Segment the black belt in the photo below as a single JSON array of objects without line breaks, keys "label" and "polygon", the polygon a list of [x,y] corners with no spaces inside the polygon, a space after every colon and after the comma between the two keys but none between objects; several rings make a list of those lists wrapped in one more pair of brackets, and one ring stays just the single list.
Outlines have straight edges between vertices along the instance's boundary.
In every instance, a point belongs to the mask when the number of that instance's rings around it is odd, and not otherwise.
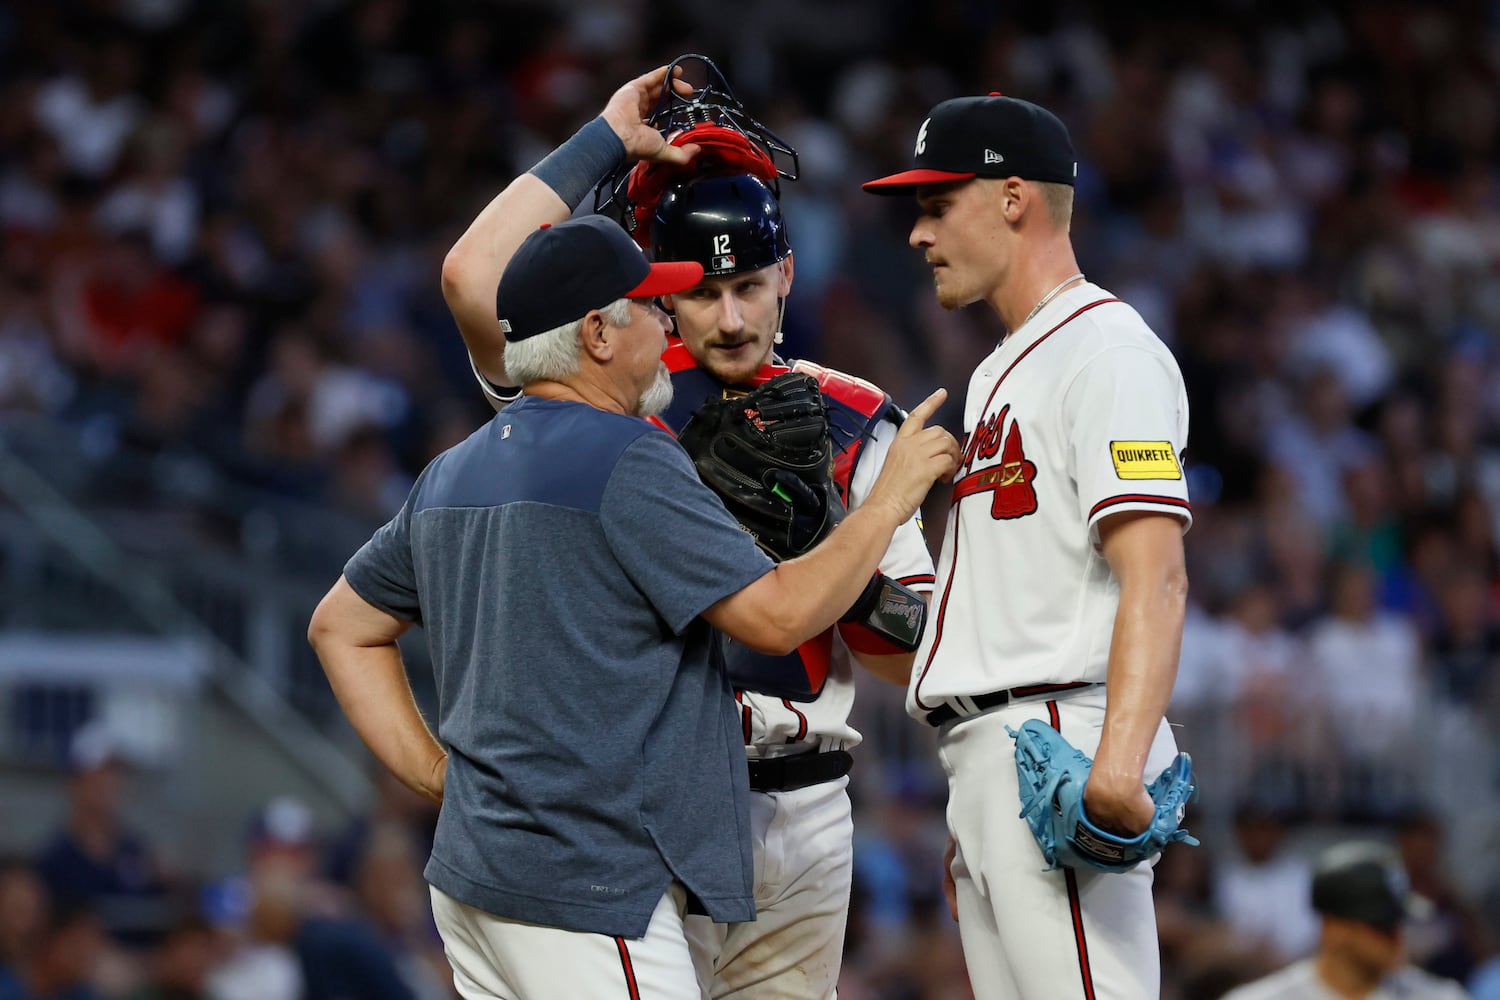
[{"label": "black belt", "polygon": [[748,762],[751,791],[764,792],[793,790],[833,780],[848,774],[852,766],[852,756],[847,750],[807,753],[771,758],[750,758]]},{"label": "black belt", "polygon": [[937,727],[965,715],[970,715],[1007,704],[1014,700],[1040,695],[1074,690],[1095,686],[1095,682],[1076,682],[1072,683],[1025,686],[973,696],[968,699],[976,706],[976,713],[962,713],[946,702],[927,714],[925,720],[928,725]]}]

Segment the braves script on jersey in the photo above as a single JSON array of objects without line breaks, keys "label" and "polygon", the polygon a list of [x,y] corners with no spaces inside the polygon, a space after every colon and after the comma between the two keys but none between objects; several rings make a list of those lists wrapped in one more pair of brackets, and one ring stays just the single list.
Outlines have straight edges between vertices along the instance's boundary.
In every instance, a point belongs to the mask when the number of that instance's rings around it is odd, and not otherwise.
[{"label": "braves script on jersey", "polygon": [[920,718],[949,699],[963,709],[961,698],[1022,686],[1104,681],[1119,590],[1098,547],[1097,523],[1103,516],[1129,510],[1167,511],[1190,523],[1191,514],[1180,459],[1188,429],[1187,401],[1177,362],[1134,310],[1089,282],[1063,293],[1001,344],[974,372],[966,399],[964,448],[939,563],[935,602],[914,667],[907,709]]}]

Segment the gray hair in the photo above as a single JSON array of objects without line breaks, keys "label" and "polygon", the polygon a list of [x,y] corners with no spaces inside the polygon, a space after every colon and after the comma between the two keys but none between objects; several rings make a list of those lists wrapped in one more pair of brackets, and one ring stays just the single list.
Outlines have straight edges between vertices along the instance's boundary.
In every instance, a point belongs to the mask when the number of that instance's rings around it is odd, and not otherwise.
[{"label": "gray hair", "polygon": [[[578,373],[583,317],[563,325],[514,343],[507,343],[504,354],[504,366],[509,379],[521,386],[538,381],[562,381]],[[621,298],[598,310],[610,326],[620,327],[630,323],[629,299]]]}]

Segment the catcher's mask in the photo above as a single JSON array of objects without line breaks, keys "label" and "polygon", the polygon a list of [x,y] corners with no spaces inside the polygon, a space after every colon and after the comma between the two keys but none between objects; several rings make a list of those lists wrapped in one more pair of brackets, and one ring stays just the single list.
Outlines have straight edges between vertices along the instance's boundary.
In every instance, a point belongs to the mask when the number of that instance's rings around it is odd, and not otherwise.
[{"label": "catcher's mask", "polygon": [[796,150],[747,112],[716,65],[704,55],[685,54],[669,63],[668,78],[681,66],[694,89],[690,96],[680,95],[669,85],[645,121],[675,145],[697,144],[702,152],[688,165],[652,162],[624,163],[600,181],[595,190],[594,210],[614,218],[647,250],[652,245],[651,224],[655,204],[668,187],[691,176],[749,173],[764,180],[773,194],[779,194],[779,179],[796,180],[799,168]]},{"label": "catcher's mask", "polygon": [[779,203],[768,183],[751,174],[694,178],[669,187],[658,202],[651,228],[654,258],[659,261],[702,263],[706,278],[760,270],[784,259],[792,253]]}]

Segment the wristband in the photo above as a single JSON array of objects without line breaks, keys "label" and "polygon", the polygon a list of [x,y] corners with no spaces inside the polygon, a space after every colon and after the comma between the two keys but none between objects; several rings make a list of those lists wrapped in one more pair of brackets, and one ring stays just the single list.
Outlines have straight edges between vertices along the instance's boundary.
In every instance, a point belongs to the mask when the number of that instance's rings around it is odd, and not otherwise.
[{"label": "wristband", "polygon": [[625,154],[623,143],[601,115],[592,120],[528,171],[549,186],[567,205],[571,211],[577,207],[600,180],[612,171],[623,161]]}]

